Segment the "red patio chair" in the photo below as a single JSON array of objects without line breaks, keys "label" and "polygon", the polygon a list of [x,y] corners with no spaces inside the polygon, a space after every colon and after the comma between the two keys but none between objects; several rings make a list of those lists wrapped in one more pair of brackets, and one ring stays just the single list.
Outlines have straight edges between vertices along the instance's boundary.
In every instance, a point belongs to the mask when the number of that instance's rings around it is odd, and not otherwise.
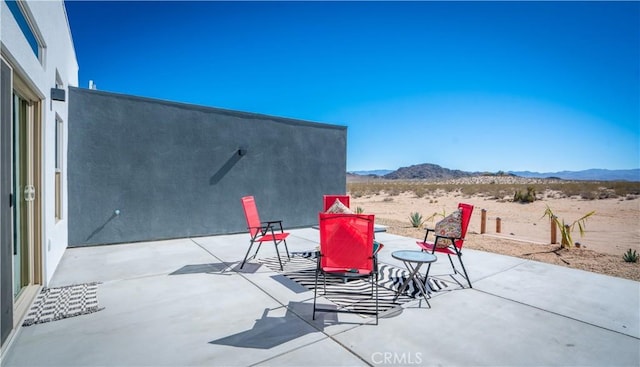
[{"label": "red patio chair", "polygon": [[[376,325],[378,321],[378,270],[373,241],[374,227],[374,215],[354,214],[331,214],[319,213],[320,244],[315,281],[313,313],[313,320],[317,311],[328,312],[340,312],[376,315]],[[326,283],[326,277],[337,277],[345,280],[358,279],[365,279],[371,282],[371,296],[375,298],[375,311],[319,308],[315,305],[318,293],[318,279],[321,274],[324,281],[324,294],[327,294]]]},{"label": "red patio chair", "polygon": [[343,203],[346,207],[350,207],[350,196],[348,195],[324,195],[323,198],[323,210],[321,211],[325,212],[334,204],[336,199]]},{"label": "red patio chair", "polygon": [[258,244],[256,251],[252,258],[256,257],[262,243],[265,242],[273,242],[275,246],[281,270],[284,270],[278,248],[279,243],[284,243],[288,259],[290,257],[287,246],[286,239],[289,235],[289,233],[283,232],[282,220],[261,222],[259,216],[254,197],[252,196],[246,196],[241,199],[247,224],[251,238],[249,248],[241,265],[240,269],[242,269],[245,263],[253,245],[257,242]]},{"label": "red patio chair", "polygon": [[[427,251],[432,253],[436,252],[446,254],[448,257],[454,272],[454,274],[459,274],[467,280],[470,288],[472,288],[471,282],[468,275],[462,259],[462,249],[473,209],[473,205],[463,203],[459,203],[458,208],[462,211],[461,220],[461,233],[460,237],[448,237],[440,235],[433,229],[427,229],[424,240],[416,242],[423,251]],[[456,255],[461,266],[463,273],[462,273],[457,269],[452,260],[451,255]],[[432,242],[427,239],[430,232],[435,232],[435,240]],[[426,276],[428,277],[431,265],[429,263]],[[448,242],[452,243],[447,246],[442,246]]]}]

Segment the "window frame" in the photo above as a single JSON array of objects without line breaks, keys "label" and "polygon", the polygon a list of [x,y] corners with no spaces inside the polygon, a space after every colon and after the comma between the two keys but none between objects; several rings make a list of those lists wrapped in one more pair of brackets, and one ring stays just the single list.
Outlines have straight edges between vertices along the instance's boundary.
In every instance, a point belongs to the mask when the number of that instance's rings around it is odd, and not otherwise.
[{"label": "window frame", "polygon": [[20,0],[3,0],[6,4],[29,46],[40,63],[43,64],[46,45],[32,14],[26,1]]}]

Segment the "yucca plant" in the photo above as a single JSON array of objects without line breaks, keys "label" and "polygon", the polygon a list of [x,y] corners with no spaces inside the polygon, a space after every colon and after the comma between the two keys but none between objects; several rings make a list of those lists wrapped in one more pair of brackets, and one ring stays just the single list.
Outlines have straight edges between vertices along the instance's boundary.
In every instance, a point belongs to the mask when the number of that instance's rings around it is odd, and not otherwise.
[{"label": "yucca plant", "polygon": [[360,214],[364,213],[364,209],[361,207],[359,206],[355,208],[355,214]]},{"label": "yucca plant", "polygon": [[415,228],[420,228],[424,222],[423,215],[417,212],[412,212],[410,215],[410,219],[411,225]]},{"label": "yucca plant", "polygon": [[574,244],[571,234],[577,224],[579,229],[580,237],[584,236],[584,228],[586,224],[586,219],[591,216],[595,214],[595,211],[592,211],[570,224],[565,223],[564,219],[560,219],[556,216],[547,204],[544,214],[541,218],[548,217],[554,223],[555,223],[560,231],[562,240],[561,245],[562,248],[572,248]]},{"label": "yucca plant", "polygon": [[631,249],[628,249],[627,252],[625,252],[623,256],[623,260],[626,262],[634,263],[638,261],[638,255],[636,251]]}]

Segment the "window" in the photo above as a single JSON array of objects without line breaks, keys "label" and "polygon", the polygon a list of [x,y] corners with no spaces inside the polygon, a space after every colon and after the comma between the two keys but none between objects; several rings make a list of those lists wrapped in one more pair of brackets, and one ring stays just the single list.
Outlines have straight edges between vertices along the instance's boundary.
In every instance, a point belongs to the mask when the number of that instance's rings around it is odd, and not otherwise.
[{"label": "window", "polygon": [[56,115],[55,130],[55,218],[58,220],[62,219],[62,169],[63,137],[63,122],[61,118]]},{"label": "window", "polygon": [[10,10],[18,25],[38,60],[41,60],[41,53],[42,45],[33,27],[33,22],[30,22],[24,7],[22,1],[12,0],[4,0]]},{"label": "window", "polygon": [[[54,154],[55,158],[55,216],[56,220],[62,219],[62,173],[63,151],[63,120],[56,112],[55,121],[55,150]],[[56,68],[55,75],[55,88],[65,88],[58,70]]]}]

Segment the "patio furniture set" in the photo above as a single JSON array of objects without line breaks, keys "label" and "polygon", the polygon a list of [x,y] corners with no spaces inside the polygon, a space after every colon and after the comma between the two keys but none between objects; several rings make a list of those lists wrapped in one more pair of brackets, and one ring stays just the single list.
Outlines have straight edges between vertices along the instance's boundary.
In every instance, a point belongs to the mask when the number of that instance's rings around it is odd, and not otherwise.
[{"label": "patio furniture set", "polygon": [[[323,195],[323,211],[318,214],[319,225],[320,243],[313,255],[316,259],[313,316],[314,320],[317,312],[344,312],[375,315],[375,324],[378,324],[378,253],[385,246],[375,240],[374,214],[354,213],[350,208],[350,197],[346,195]],[[408,274],[397,289],[394,301],[403,294],[412,282],[417,289],[417,296],[422,296],[430,308],[427,280],[433,263],[437,261],[436,253],[447,255],[454,273],[460,275],[472,287],[471,282],[462,259],[462,248],[473,209],[472,205],[460,203],[457,210],[437,223],[434,228],[427,228],[423,241],[417,241],[418,249],[394,251],[391,256],[405,264]],[[325,296],[327,292],[327,278],[339,278],[346,283],[355,280],[363,280],[371,284],[370,297],[375,303],[375,311],[356,311],[340,308],[325,308],[317,306],[318,284],[321,277]],[[284,229],[281,220],[261,222],[254,196],[246,196],[241,199],[250,236],[250,245],[240,266],[241,270],[247,261],[253,247],[257,246],[252,258],[256,258],[261,245],[265,242],[274,244],[276,250],[280,271],[284,271],[283,260],[279,251],[279,245],[284,245],[287,259],[291,259],[286,240],[289,235]],[[457,257],[462,271],[457,268],[451,256]],[[427,269],[424,275],[419,270],[427,263]]]}]

